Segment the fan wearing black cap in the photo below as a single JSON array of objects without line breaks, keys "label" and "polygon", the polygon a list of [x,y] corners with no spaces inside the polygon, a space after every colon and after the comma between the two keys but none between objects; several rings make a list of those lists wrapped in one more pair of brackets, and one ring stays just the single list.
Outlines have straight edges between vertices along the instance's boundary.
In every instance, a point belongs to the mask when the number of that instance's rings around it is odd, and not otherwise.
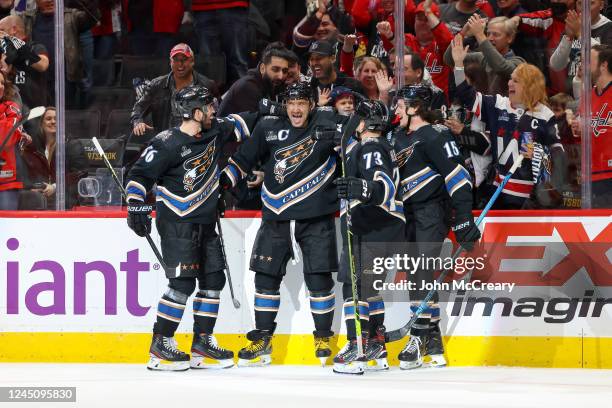
[{"label": "fan wearing black cap", "polygon": [[310,84],[313,90],[317,92],[317,96],[325,89],[331,89],[333,92],[334,87],[342,86],[346,87],[360,94],[365,95],[365,91],[359,81],[349,77],[345,74],[336,70],[335,66],[336,58],[335,46],[331,42],[324,40],[313,42],[308,51],[308,63],[312,76]]},{"label": "fan wearing black cap", "polygon": [[[334,359],[334,371],[338,373],[353,374],[361,374],[366,370],[385,370],[389,368],[385,344],[384,303],[379,290],[375,289],[375,280],[385,280],[384,275],[372,273],[372,264],[375,258],[383,258],[392,255],[393,243],[403,241],[405,226],[405,220],[402,202],[396,198],[399,176],[395,163],[393,148],[384,136],[389,126],[389,111],[382,101],[363,101],[356,109],[366,117],[357,126],[356,137],[350,141],[347,150],[347,160],[346,177],[337,178],[338,197],[342,199],[341,204],[341,218],[346,217],[347,204],[351,209],[351,230],[353,238],[353,249],[356,260],[356,272],[363,346],[365,358],[357,359],[357,338],[353,308],[353,302],[346,230],[342,233],[343,247],[338,281],[343,283],[344,310],[348,341],[345,346]],[[341,224],[344,230],[347,224],[343,221]]]},{"label": "fan wearing black cap", "polygon": [[331,355],[330,340],[335,302],[333,272],[338,270],[334,216],[339,208],[334,181],[338,164],[334,141],[339,125],[348,118],[336,114],[331,107],[315,108],[313,92],[308,83],[296,83],[288,87],[285,95],[286,113],[281,116],[266,116],[256,126],[250,139],[241,146],[222,173],[220,183],[227,187],[234,186],[261,160],[264,174],[261,197],[263,203],[262,222],[255,239],[250,259],[250,269],[255,272],[255,329],[246,335],[250,343],[239,352],[238,366],[268,365],[271,361],[272,346],[271,342],[276,326],[276,318],[280,305],[280,287],[290,258],[295,263],[302,257],[304,279],[310,294],[310,305],[314,322],[314,336],[316,355],[323,363]]},{"label": "fan wearing black cap", "polygon": [[[475,242],[480,238],[480,233],[474,222],[472,212],[472,183],[469,173],[463,166],[464,160],[452,135],[445,127],[431,124],[436,114],[431,110],[432,92],[429,87],[422,85],[412,85],[399,90],[395,112],[400,118],[400,129],[394,133],[395,137],[394,145],[400,176],[399,194],[404,204],[407,241],[413,243],[414,256],[439,257],[442,246],[451,226],[459,243],[468,251],[472,250]],[[411,328],[410,339],[398,357],[401,369],[411,369],[423,366],[446,366],[439,324],[440,312],[437,293],[428,308],[422,313]],[[413,273],[417,288],[421,288],[423,283],[431,283],[434,279],[434,270],[430,268],[419,268]],[[411,308],[414,312],[428,292],[421,290],[410,291]]]}]

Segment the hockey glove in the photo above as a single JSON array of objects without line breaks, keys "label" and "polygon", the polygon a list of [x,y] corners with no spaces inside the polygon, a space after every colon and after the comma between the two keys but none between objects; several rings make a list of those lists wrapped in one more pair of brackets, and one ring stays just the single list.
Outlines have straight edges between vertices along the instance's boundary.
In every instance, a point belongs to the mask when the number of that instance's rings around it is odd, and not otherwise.
[{"label": "hockey glove", "polygon": [[129,228],[133,230],[137,235],[143,237],[151,232],[151,218],[152,206],[150,205],[139,203],[133,203],[135,204],[128,203],[127,209],[128,213],[127,221]]},{"label": "hockey glove", "polygon": [[40,61],[41,57],[34,52],[31,45],[15,37],[7,36],[2,39],[2,46],[3,50],[6,55],[6,63],[10,65],[14,65],[21,68],[28,67]]},{"label": "hockey glove", "polygon": [[342,136],[341,132],[339,132],[335,129],[331,129],[324,127],[319,126],[315,128],[315,132],[313,138],[314,140],[318,140],[326,142],[330,142],[336,145],[340,145]]},{"label": "hockey glove", "polygon": [[368,203],[372,200],[375,187],[375,182],[353,177],[341,177],[336,180],[335,183],[337,187],[337,193],[339,198],[351,200],[356,199],[364,203]]},{"label": "hockey glove", "polygon": [[457,216],[455,220],[455,224],[453,225],[452,230],[455,234],[457,241],[465,250],[469,252],[473,250],[475,243],[481,236],[480,232],[478,228],[474,223],[473,218],[471,214],[466,216]]},{"label": "hockey glove", "polygon": [[286,116],[286,109],[282,104],[274,102],[269,99],[264,98],[260,100],[258,110],[260,115],[267,116]]},{"label": "hockey glove", "polygon": [[233,188],[233,184],[232,181],[225,171],[220,172],[219,180],[219,184],[221,188],[221,190],[227,190]]}]

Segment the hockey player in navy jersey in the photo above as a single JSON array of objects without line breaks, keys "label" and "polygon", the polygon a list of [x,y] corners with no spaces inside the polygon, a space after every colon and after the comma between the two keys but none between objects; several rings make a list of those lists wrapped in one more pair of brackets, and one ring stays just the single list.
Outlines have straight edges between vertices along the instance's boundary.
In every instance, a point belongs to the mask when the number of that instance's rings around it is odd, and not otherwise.
[{"label": "hockey player in navy jersey", "polygon": [[[185,370],[191,368],[224,368],[233,366],[233,352],[218,346],[213,332],[219,310],[220,294],[225,284],[224,263],[220,241],[215,230],[219,192],[219,175],[218,160],[224,144],[231,141],[242,141],[249,136],[247,122],[252,123],[256,117],[249,114],[233,115],[216,120],[212,93],[202,86],[190,86],[178,92],[174,102],[182,117],[181,126],[158,133],[130,171],[127,178],[128,225],[140,237],[151,231],[151,218],[152,206],[146,203],[147,192],[157,183],[156,226],[161,238],[161,247],[169,285],[158,305],[148,366],[151,370]],[[196,288],[197,280],[198,290],[193,302],[194,328],[191,356],[179,350],[174,339],[174,334],[182,318],[188,298]]]},{"label": "hockey player in navy jersey", "polygon": [[519,209],[525,206],[527,199],[533,198],[539,201],[547,199],[538,193],[546,189],[559,191],[565,180],[564,171],[565,156],[552,110],[546,104],[546,93],[544,76],[538,68],[529,64],[521,64],[513,71],[509,84],[509,96],[495,95],[483,95],[466,82],[463,62],[468,50],[463,47],[462,38],[460,34],[454,38],[452,45],[452,53],[455,64],[454,74],[457,87],[456,94],[466,108],[473,112],[476,118],[482,121],[490,132],[492,157],[496,170],[494,185],[498,186],[519,155],[523,154],[526,159],[512,176],[504,188],[494,208],[511,209]]},{"label": "hockey player in navy jersey", "polygon": [[366,115],[357,128],[356,135],[347,148],[347,160],[346,177],[337,178],[338,197],[342,199],[341,209],[342,229],[346,228],[345,218],[348,202],[351,209],[351,230],[353,237],[353,253],[356,259],[356,273],[363,344],[364,358],[358,358],[358,350],[346,231],[343,232],[343,249],[338,280],[343,283],[344,310],[348,341],[343,349],[334,358],[334,371],[339,373],[362,374],[365,369],[378,370],[388,369],[384,321],[385,312],[383,299],[378,290],[374,289],[374,279],[384,280],[384,275],[372,273],[372,263],[375,257],[385,257],[391,255],[394,249],[392,243],[401,242],[404,235],[405,222],[402,202],[396,199],[396,194],[399,174],[395,165],[395,158],[392,147],[384,136],[389,124],[389,115],[387,107],[381,101],[368,101],[362,103],[358,110]]},{"label": "hockey player in navy jersey", "polygon": [[333,140],[316,138],[317,129],[330,129],[335,132],[339,123],[346,119],[337,115],[332,108],[315,108],[311,87],[304,83],[295,83],[288,88],[285,95],[286,116],[267,116],[258,123],[251,136],[231,158],[221,177],[221,184],[227,187],[235,185],[257,162],[262,162],[264,177],[261,194],[263,206],[262,222],[254,243],[250,261],[250,269],[255,272],[255,329],[246,335],[250,343],[239,352],[239,366],[270,365],[272,348],[271,341],[276,325],[275,321],[281,301],[279,291],[288,261],[303,258],[304,279],[310,295],[310,305],[315,327],[314,336],[316,355],[323,363],[331,354],[329,343],[335,303],[333,272],[338,270],[334,214],[339,208],[336,189],[332,181],[336,178],[337,160]]},{"label": "hockey player in navy jersey", "polygon": [[[431,124],[436,116],[431,109],[431,89],[421,85],[411,85],[399,92],[395,112],[401,119],[399,129],[394,132],[394,147],[400,175],[399,194],[403,201],[406,218],[406,232],[408,242],[413,242],[414,256],[439,257],[443,242],[451,226],[459,243],[467,250],[472,250],[480,235],[472,217],[472,184],[468,172],[463,166],[464,160],[453,137],[446,127]],[[440,312],[437,293],[429,306],[419,317],[411,328],[410,337],[405,347],[399,355],[401,369],[410,369],[424,366],[444,366],[443,345],[439,326]],[[412,274],[419,289],[424,282],[434,282],[434,270],[422,266]],[[428,292],[422,290],[410,291],[411,308],[413,313]]]}]

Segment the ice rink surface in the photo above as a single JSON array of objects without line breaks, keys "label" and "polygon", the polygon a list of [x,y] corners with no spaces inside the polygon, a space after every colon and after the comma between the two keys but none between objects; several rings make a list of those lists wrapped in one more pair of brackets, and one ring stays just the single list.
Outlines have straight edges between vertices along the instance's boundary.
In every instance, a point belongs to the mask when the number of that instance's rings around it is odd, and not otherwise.
[{"label": "ice rink surface", "polygon": [[273,366],[262,368],[235,368],[224,370],[193,370],[185,372],[150,372],[142,365],[98,364],[0,364],[0,386],[72,386],[77,388],[77,403],[0,403],[0,406],[33,407],[49,408],[54,407],[142,407],[153,408],[206,407],[309,408],[332,407],[338,408],[365,407],[381,408],[392,407],[470,407],[520,407],[570,407],[574,408],[612,406],[612,370],[507,368],[501,367],[457,367],[421,369],[404,372],[393,366],[391,371],[352,376],[333,374],[330,367],[294,366]]}]

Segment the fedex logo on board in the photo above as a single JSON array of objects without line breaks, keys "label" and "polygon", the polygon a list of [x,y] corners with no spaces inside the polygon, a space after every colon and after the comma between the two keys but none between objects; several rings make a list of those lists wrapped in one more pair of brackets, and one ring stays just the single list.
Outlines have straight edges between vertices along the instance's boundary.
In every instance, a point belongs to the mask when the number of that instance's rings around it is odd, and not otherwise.
[{"label": "fedex logo on board", "polygon": [[[54,260],[39,260],[34,262],[28,272],[22,269],[23,265],[16,261],[7,260],[6,265],[6,314],[11,315],[20,314],[20,298],[24,298],[25,307],[30,313],[41,316],[50,315],[62,315],[67,314],[66,305],[66,283],[67,275],[65,266]],[[86,315],[86,278],[88,274],[102,274],[104,281],[104,315],[117,315],[118,274],[115,268],[110,262],[99,260],[90,262],[74,261],[69,275],[73,280],[73,306],[72,315]],[[126,309],[132,316],[144,316],[151,307],[139,305],[138,295],[139,291],[139,276],[150,271],[150,263],[141,261],[139,257],[139,251],[136,249],[126,252],[125,261],[119,263],[119,271],[125,274],[125,289]],[[49,281],[36,283],[25,290],[20,286],[20,278],[27,273],[38,273],[44,271],[47,277],[49,271],[53,278]],[[17,238],[11,238],[6,241],[6,249],[17,254],[20,244]],[[39,296],[45,292],[49,292],[53,300],[50,305],[40,305]]]}]

